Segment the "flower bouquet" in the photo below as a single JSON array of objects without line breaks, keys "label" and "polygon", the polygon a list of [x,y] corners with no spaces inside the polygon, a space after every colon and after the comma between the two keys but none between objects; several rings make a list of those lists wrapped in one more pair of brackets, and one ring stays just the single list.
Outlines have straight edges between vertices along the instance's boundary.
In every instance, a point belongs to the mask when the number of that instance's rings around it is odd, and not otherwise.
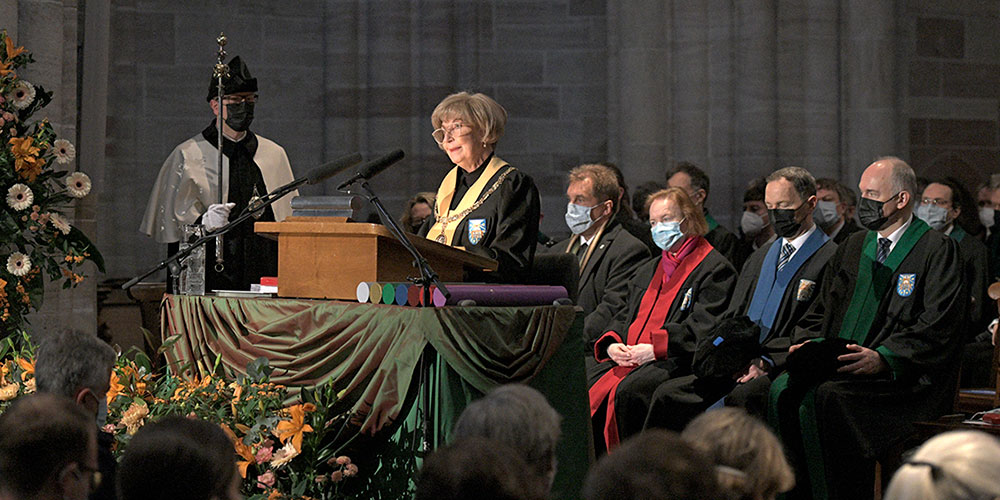
[{"label": "flower bouquet", "polygon": [[93,261],[103,273],[104,265],[101,255],[87,237],[67,220],[64,212],[70,209],[72,202],[87,195],[91,188],[91,181],[85,173],[65,171],[75,158],[75,147],[67,140],[58,137],[47,119],[33,120],[33,116],[52,101],[52,93],[20,77],[16,72],[33,61],[31,54],[22,47],[18,47],[5,31],[0,31],[0,196],[6,196],[0,212],[0,337],[24,330],[27,314],[41,306],[44,289],[43,275],[53,281],[63,280],[63,288],[75,286],[85,279],[78,269],[86,261]]}]

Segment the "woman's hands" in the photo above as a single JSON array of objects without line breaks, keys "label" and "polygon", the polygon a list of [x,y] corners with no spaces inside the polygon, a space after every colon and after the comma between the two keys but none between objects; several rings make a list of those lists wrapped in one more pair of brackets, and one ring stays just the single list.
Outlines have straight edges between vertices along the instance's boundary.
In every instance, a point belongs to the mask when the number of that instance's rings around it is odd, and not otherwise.
[{"label": "woman's hands", "polygon": [[616,343],[608,346],[608,355],[614,362],[620,366],[629,367],[639,366],[655,359],[654,349],[652,344],[639,344],[630,346],[620,343]]}]

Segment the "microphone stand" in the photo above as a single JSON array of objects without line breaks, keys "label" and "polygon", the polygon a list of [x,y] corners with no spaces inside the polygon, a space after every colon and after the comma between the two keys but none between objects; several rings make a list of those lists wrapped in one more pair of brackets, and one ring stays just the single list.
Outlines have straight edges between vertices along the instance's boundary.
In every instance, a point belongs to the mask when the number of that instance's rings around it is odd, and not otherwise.
[{"label": "microphone stand", "polygon": [[252,206],[248,206],[238,217],[225,225],[190,242],[188,247],[173,254],[141,274],[124,283],[121,288],[127,290],[143,279],[156,272],[167,267],[173,267],[177,265],[198,247],[213,239],[221,236],[235,227],[249,219],[257,212],[265,208],[310,180],[307,177],[290,182],[261,198]]},{"label": "microphone stand", "polygon": [[[432,294],[429,286],[434,283],[446,297],[450,297],[450,293],[445,286],[441,283],[437,274],[389,214],[379,199],[370,187],[366,179],[362,178],[360,184],[364,191],[364,195],[375,208],[384,224],[398,241],[407,249],[414,258],[414,265],[420,270],[420,278],[411,280],[422,287],[423,301],[423,307],[432,307]],[[428,439],[428,423],[431,419],[431,398],[428,385],[430,378],[427,351],[421,355],[420,366],[420,385],[423,389],[423,418],[421,423],[422,435],[422,446],[424,451],[430,451],[430,445]]]}]

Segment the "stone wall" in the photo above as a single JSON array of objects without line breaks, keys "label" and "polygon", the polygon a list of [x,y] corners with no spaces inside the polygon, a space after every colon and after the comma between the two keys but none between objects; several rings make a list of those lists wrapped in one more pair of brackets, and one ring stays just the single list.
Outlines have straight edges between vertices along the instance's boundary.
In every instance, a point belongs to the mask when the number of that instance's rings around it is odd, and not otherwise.
[{"label": "stone wall", "polygon": [[905,110],[909,134],[910,159],[918,174],[932,178],[952,174],[972,188],[985,181],[989,173],[999,172],[1000,146],[998,139],[998,111],[1000,107],[1000,23],[1000,3],[967,1],[945,2],[912,0],[907,2],[906,17],[910,24],[906,50],[909,56],[908,73],[908,89]]}]

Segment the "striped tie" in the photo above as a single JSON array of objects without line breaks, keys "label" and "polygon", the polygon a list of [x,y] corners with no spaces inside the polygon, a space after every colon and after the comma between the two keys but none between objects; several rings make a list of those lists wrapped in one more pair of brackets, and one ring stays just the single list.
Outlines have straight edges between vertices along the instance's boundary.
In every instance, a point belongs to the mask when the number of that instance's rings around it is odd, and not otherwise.
[{"label": "striped tie", "polygon": [[787,264],[795,250],[795,247],[791,244],[786,242],[782,247],[778,264],[776,269],[780,272],[785,265]]},{"label": "striped tie", "polygon": [[877,260],[879,264],[884,263],[889,253],[890,253],[891,241],[890,239],[881,237],[878,239],[877,252]]}]

